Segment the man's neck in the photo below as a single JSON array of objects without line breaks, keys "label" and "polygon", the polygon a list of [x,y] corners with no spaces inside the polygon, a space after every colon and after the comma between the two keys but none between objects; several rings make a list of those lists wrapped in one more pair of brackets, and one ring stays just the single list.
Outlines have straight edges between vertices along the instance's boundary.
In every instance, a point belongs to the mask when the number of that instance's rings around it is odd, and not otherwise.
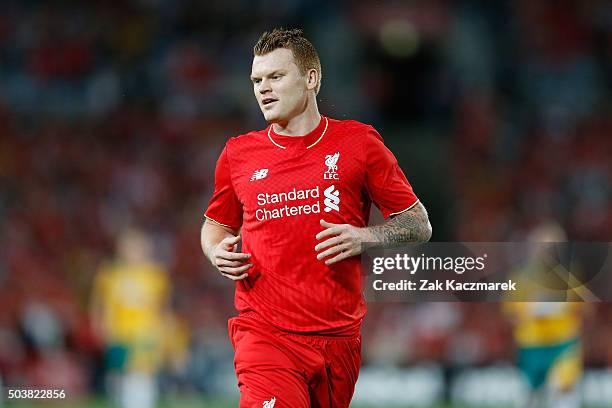
[{"label": "man's neck", "polygon": [[320,124],[321,116],[316,106],[315,106],[310,109],[306,109],[305,111],[285,122],[273,123],[273,131],[280,135],[295,136],[302,136],[311,132]]}]

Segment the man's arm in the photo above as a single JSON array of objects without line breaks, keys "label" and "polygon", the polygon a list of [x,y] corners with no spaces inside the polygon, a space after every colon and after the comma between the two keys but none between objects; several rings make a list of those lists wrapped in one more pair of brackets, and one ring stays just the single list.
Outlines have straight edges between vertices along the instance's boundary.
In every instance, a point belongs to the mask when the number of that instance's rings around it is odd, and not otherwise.
[{"label": "man's arm", "polygon": [[386,247],[409,242],[427,242],[431,238],[432,230],[425,207],[419,202],[411,209],[394,216],[382,225],[374,226],[365,228],[366,241]]},{"label": "man's arm", "polygon": [[382,225],[360,228],[347,224],[334,224],[321,220],[321,225],[327,228],[315,236],[319,240],[330,237],[315,246],[315,251],[320,252],[316,255],[318,260],[332,256],[324,262],[328,265],[362,253],[362,244],[367,243],[376,246],[388,247],[410,242],[427,242],[432,234],[432,228],[425,208],[420,202],[412,208],[392,217]]},{"label": "man's arm", "polygon": [[249,275],[245,272],[253,265],[247,262],[251,255],[237,252],[237,246],[241,239],[238,231],[234,231],[230,228],[219,224],[206,218],[201,230],[201,246],[204,253],[213,265],[225,277],[232,280],[242,280]]}]

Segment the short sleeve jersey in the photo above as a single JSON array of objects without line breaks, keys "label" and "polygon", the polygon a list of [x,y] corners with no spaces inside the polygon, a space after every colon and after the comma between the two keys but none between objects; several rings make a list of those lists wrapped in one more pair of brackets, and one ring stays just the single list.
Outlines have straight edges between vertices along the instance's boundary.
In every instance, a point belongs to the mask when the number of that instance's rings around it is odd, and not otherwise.
[{"label": "short sleeve jersey", "polygon": [[351,120],[338,120],[322,117],[318,126],[306,136],[285,136],[276,134],[272,127],[232,138],[228,141],[217,163],[215,175],[215,189],[204,216],[212,221],[236,230],[241,229],[243,252],[251,254],[249,277],[236,283],[235,306],[241,312],[253,311],[273,325],[285,331],[329,335],[350,335],[358,332],[366,310],[362,292],[360,257],[353,257],[328,266],[316,257],[317,234],[323,230],[320,221],[364,227],[367,223],[372,201],[380,210],[385,218],[408,210],[419,202],[392,152],[385,146],[381,137],[373,127]]}]

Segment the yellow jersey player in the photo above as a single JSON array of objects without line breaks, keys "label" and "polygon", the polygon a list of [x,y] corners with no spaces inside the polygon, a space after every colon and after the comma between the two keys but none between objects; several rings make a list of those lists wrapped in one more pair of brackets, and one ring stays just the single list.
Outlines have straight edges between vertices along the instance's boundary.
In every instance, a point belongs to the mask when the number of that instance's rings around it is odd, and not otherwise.
[{"label": "yellow jersey player", "polygon": [[164,356],[164,325],[166,321],[169,287],[167,275],[163,267],[152,260],[153,245],[145,234],[136,230],[128,230],[121,235],[118,241],[118,256],[116,260],[101,267],[94,283],[91,306],[91,314],[93,327],[105,344],[105,360],[107,388],[120,407],[141,408],[149,408],[155,406],[156,396],[156,375],[161,366]]},{"label": "yellow jersey player", "polygon": [[[580,404],[576,388],[583,372],[582,351],[580,339],[582,317],[586,303],[566,301],[567,302],[546,301],[546,289],[540,288],[536,284],[522,286],[522,292],[519,296],[523,299],[544,300],[536,302],[508,302],[503,307],[511,318],[515,343],[517,347],[517,365],[529,384],[531,391],[529,402],[529,408],[551,407],[558,408],[578,408]],[[521,276],[543,276],[550,266],[550,254],[548,250],[556,243],[565,241],[565,232],[556,224],[549,224],[536,228],[530,235],[529,241],[534,243],[534,254],[525,268],[517,273]]]}]

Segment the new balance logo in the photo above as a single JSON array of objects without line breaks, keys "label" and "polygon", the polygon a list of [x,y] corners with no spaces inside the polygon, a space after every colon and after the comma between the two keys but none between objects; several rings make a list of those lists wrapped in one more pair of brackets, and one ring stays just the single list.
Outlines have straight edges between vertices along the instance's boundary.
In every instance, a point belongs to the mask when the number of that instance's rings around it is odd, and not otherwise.
[{"label": "new balance logo", "polygon": [[325,206],[324,211],[329,212],[333,210],[338,211],[340,210],[338,204],[340,203],[339,192],[340,191],[336,190],[334,185],[331,186],[324,190],[324,194],[325,198],[324,202]]},{"label": "new balance logo", "polygon": [[255,171],[250,179],[250,181],[260,180],[264,178],[268,175],[268,169],[257,169],[259,170],[255,170]]},{"label": "new balance logo", "polygon": [[276,398],[274,397],[267,401],[264,401],[262,405],[262,408],[274,408],[275,402],[276,402]]}]

